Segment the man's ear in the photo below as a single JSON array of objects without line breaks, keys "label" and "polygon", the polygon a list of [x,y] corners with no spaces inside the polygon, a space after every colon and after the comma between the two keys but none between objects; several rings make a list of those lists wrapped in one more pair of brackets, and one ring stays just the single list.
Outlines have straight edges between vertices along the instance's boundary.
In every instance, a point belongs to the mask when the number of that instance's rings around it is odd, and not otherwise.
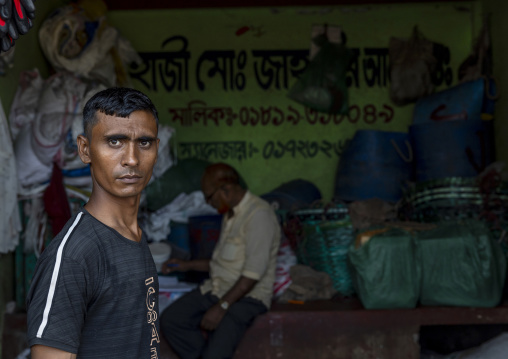
[{"label": "man's ear", "polygon": [[91,162],[90,155],[89,150],[90,152],[90,148],[88,138],[82,135],[77,136],[77,141],[78,153],[82,162],[85,164],[90,164]]}]

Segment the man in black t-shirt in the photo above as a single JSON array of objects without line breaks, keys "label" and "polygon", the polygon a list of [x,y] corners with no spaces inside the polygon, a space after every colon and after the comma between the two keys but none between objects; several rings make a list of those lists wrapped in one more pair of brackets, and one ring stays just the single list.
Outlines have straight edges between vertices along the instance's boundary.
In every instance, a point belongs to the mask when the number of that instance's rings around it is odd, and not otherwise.
[{"label": "man in black t-shirt", "polygon": [[151,177],[159,143],[157,111],[148,97],[139,91],[126,88],[112,88],[97,93],[87,103],[83,112],[84,134],[77,137],[78,150],[81,160],[90,166],[93,185],[91,196],[84,208],[69,221],[39,258],[27,299],[28,317],[28,338],[32,359],[87,358],[159,358],[158,284],[157,272],[144,235],[138,225],[137,216],[141,193]]}]

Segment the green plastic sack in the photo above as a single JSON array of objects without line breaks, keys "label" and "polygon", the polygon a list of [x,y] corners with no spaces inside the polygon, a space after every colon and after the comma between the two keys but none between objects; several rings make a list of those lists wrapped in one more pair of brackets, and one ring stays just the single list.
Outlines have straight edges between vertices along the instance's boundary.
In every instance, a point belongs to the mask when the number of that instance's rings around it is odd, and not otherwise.
[{"label": "green plastic sack", "polygon": [[365,308],[370,309],[415,308],[419,297],[419,269],[417,265],[415,241],[411,234],[401,229],[394,228],[373,237],[361,247],[357,248],[352,244],[349,251],[349,258],[352,266],[353,282],[356,291]]},{"label": "green plastic sack", "polygon": [[205,169],[211,163],[207,161],[198,159],[180,159],[177,164],[170,168],[160,177],[151,182],[146,188],[146,198],[148,210],[155,211],[172,202],[179,194],[184,193],[189,194],[194,191],[201,190],[201,179]]},{"label": "green plastic sack", "polygon": [[312,109],[322,112],[334,114],[340,113],[344,114],[348,113],[348,93],[346,81],[346,73],[349,67],[351,56],[351,51],[342,44],[330,43],[325,35],[318,35],[312,41],[321,48],[310,62],[297,82],[293,85],[289,91],[288,96],[292,99]]},{"label": "green plastic sack", "polygon": [[506,272],[506,259],[499,244],[491,238],[489,230],[483,223],[473,220],[443,223],[433,230],[417,233],[417,245],[420,256],[422,269],[421,305],[492,307],[498,305],[501,299]]},{"label": "green plastic sack", "polygon": [[[147,208],[150,211],[155,211],[172,202],[176,197],[182,193],[190,194],[192,192],[201,190],[201,179],[206,168],[213,163],[201,159],[189,158],[180,160],[177,164],[170,168],[161,176],[150,183],[145,189]],[[249,188],[241,175],[239,179],[240,185],[244,188]]]}]

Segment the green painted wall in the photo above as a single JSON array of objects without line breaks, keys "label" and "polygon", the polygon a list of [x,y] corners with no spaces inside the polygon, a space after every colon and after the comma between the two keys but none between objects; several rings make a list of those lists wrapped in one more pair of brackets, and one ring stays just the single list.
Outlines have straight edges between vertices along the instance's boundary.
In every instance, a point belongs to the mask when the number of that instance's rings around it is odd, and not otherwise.
[{"label": "green painted wall", "polygon": [[[179,158],[198,156],[213,161],[226,161],[238,169],[254,193],[265,193],[285,182],[298,178],[309,180],[317,185],[326,200],[332,197],[336,170],[344,144],[358,129],[369,129],[406,132],[412,116],[412,106],[398,107],[391,103],[388,94],[388,44],[391,36],[407,38],[416,24],[428,39],[445,45],[450,50],[450,61],[439,64],[443,71],[452,76],[440,88],[456,83],[457,68],[470,52],[478,22],[479,3],[475,2],[438,3],[355,6],[213,9],[184,9],[110,12],[109,19],[146,59],[146,63],[136,70],[133,85],[148,94],[154,101],[161,115],[161,121],[175,128]],[[302,67],[301,54],[307,55],[313,24],[339,25],[346,33],[349,47],[357,50],[356,72],[347,74],[353,85],[349,90],[350,116],[317,116],[287,97],[288,88],[297,80],[294,71]]]},{"label": "green painted wall", "polygon": [[505,137],[508,132],[508,103],[506,100],[506,92],[508,89],[508,72],[506,68],[506,64],[508,60],[508,45],[506,41],[506,35],[508,32],[508,21],[506,20],[508,15],[508,2],[501,0],[482,0],[483,12],[486,15],[490,15],[493,59],[493,64],[494,76],[498,84],[501,97],[496,103],[495,118],[495,130],[497,157],[498,160],[508,163],[508,142]]}]

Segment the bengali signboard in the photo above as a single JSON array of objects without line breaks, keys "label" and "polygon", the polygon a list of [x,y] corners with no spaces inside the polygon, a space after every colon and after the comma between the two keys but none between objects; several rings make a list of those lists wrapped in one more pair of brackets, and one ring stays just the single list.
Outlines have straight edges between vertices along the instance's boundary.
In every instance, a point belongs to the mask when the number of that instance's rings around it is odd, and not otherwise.
[{"label": "bengali signboard", "polygon": [[[358,129],[370,129],[405,132],[411,122],[412,106],[398,107],[389,100],[388,91],[390,83],[388,45],[391,36],[408,38],[415,24],[431,40],[443,45],[439,54],[436,74],[433,80],[438,89],[456,83],[456,68],[469,53],[474,36],[478,11],[471,2],[448,4],[411,4],[310,8],[259,8],[116,11],[110,13],[109,20],[134,45],[143,60],[142,64],[129,69],[133,86],[147,93],[155,101],[162,122],[176,128],[176,146],[179,158],[195,157],[229,163],[238,168],[254,193],[264,193],[287,181],[300,178],[314,182],[321,190],[325,199],[331,199],[336,168],[345,145]],[[346,77],[349,94],[349,114],[328,115],[311,110],[287,98],[287,92],[308,66],[312,26],[325,23],[339,26],[345,34],[346,43],[354,55]]]}]

